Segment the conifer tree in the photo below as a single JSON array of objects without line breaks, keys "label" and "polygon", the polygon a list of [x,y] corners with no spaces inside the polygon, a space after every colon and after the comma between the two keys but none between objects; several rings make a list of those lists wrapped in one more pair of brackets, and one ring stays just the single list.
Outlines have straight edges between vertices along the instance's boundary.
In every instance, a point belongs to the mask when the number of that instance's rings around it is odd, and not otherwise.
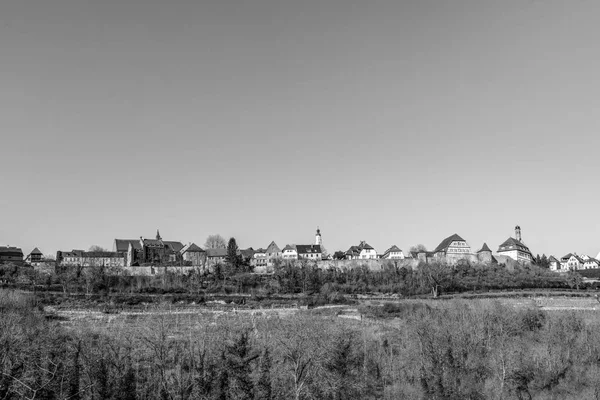
[{"label": "conifer tree", "polygon": [[124,400],[136,400],[137,396],[136,391],[136,378],[135,373],[132,367],[133,366],[129,366],[126,372],[121,379],[119,390],[118,398]]},{"label": "conifer tree", "polygon": [[271,368],[272,364],[270,354],[268,348],[266,348],[262,356],[260,363],[260,374],[259,379],[256,385],[255,392],[255,400],[271,400],[272,398]]},{"label": "conifer tree", "polygon": [[241,262],[240,257],[238,253],[238,247],[235,238],[231,237],[229,240],[227,248],[227,261],[229,265],[231,272],[234,273],[238,272]]},{"label": "conifer tree", "polygon": [[232,345],[227,347],[227,365],[230,376],[230,381],[231,385],[230,390],[231,398],[237,400],[251,400],[253,397],[253,386],[250,374],[251,374],[250,364],[257,356],[251,354],[251,346],[249,342],[249,338],[247,332],[243,332],[237,340]]},{"label": "conifer tree", "polygon": [[109,379],[109,372],[107,364],[104,358],[100,358],[97,365],[95,373],[95,387],[97,391],[98,395],[100,399],[107,399],[111,397],[111,393]]},{"label": "conifer tree", "polygon": [[217,384],[215,392],[215,400],[226,400],[230,397],[228,396],[229,386],[229,381],[228,364],[224,352],[221,352],[221,361],[219,366],[219,370],[217,380]]},{"label": "conifer tree", "polygon": [[81,398],[80,393],[80,359],[81,345],[81,341],[79,341],[75,350],[73,354],[73,358],[69,373],[68,392],[68,398],[70,399],[77,400]]}]

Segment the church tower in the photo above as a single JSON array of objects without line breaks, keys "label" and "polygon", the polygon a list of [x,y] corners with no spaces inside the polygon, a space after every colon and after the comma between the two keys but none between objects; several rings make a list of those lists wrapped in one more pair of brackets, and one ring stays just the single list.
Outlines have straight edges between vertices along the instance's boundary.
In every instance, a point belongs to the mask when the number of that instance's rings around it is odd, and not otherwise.
[{"label": "church tower", "polygon": [[521,235],[521,230],[520,226],[517,225],[515,228],[515,239],[520,242],[522,242]]},{"label": "church tower", "polygon": [[318,226],[316,233],[315,240],[315,244],[317,245],[321,245],[322,243],[322,239],[319,227]]},{"label": "church tower", "polygon": [[159,231],[157,228],[156,239],[157,240],[162,240],[162,239],[160,235]]}]

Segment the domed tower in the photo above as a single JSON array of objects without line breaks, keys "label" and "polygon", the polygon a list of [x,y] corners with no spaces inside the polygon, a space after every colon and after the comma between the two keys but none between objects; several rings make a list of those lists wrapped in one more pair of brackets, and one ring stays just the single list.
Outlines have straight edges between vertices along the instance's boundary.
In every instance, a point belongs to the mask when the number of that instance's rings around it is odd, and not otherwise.
[{"label": "domed tower", "polygon": [[521,229],[519,225],[518,224],[515,228],[515,239],[520,242],[522,242],[521,231]]},{"label": "domed tower", "polygon": [[322,243],[322,239],[319,227],[318,226],[316,233],[315,240],[315,244],[317,245],[321,245]]}]

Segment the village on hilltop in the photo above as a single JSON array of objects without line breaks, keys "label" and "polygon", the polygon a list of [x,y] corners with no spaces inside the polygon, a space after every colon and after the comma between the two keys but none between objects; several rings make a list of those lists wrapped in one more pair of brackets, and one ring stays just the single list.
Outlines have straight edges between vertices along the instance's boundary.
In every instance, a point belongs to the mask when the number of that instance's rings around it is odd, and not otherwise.
[{"label": "village on hilltop", "polygon": [[[485,243],[475,252],[464,238],[455,233],[442,240],[434,250],[414,249],[405,252],[394,244],[380,254],[364,240],[355,245],[350,246],[346,252],[339,251],[329,255],[324,247],[321,231],[318,227],[312,244],[287,244],[281,249],[274,240],[265,248],[238,249],[236,253],[258,273],[266,273],[273,272],[274,267],[284,262],[303,260],[315,263],[323,268],[333,267],[337,268],[357,262],[368,263],[372,267],[383,266],[383,261],[391,260],[400,265],[415,267],[422,263],[438,262],[453,265],[466,262],[470,263],[511,265],[520,264],[540,264],[522,238],[520,226],[516,226],[514,237],[510,237],[500,244],[495,252]],[[228,256],[228,249],[223,246],[216,248],[203,248],[192,242],[185,244],[181,242],[164,240],[157,229],[154,239],[141,236],[137,239],[114,239],[112,251],[60,250],[56,252],[56,258],[46,257],[37,247],[25,257],[20,247],[0,246],[0,264],[28,265],[37,268],[53,266],[58,267],[111,267],[125,274],[136,275],[153,275],[166,270],[182,273],[193,271],[210,272],[217,265],[225,262]],[[594,269],[600,268],[600,254],[595,258],[570,252],[559,259],[554,256],[544,257],[543,266],[553,271],[560,272]]]}]

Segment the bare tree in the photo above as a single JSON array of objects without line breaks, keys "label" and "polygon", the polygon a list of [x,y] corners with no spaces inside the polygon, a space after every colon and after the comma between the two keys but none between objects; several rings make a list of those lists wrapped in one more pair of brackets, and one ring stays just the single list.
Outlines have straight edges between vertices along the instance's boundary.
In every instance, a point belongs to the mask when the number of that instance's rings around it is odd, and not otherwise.
[{"label": "bare tree", "polygon": [[411,246],[409,250],[410,253],[417,252],[423,252],[427,251],[427,247],[422,244],[418,244],[415,246]]},{"label": "bare tree", "polygon": [[227,248],[227,242],[221,235],[217,234],[213,235],[208,236],[204,245],[205,248],[207,249],[224,248],[222,249]]},{"label": "bare tree", "polygon": [[91,252],[107,252],[108,250],[100,246],[96,245],[92,245],[89,249],[88,251]]}]

